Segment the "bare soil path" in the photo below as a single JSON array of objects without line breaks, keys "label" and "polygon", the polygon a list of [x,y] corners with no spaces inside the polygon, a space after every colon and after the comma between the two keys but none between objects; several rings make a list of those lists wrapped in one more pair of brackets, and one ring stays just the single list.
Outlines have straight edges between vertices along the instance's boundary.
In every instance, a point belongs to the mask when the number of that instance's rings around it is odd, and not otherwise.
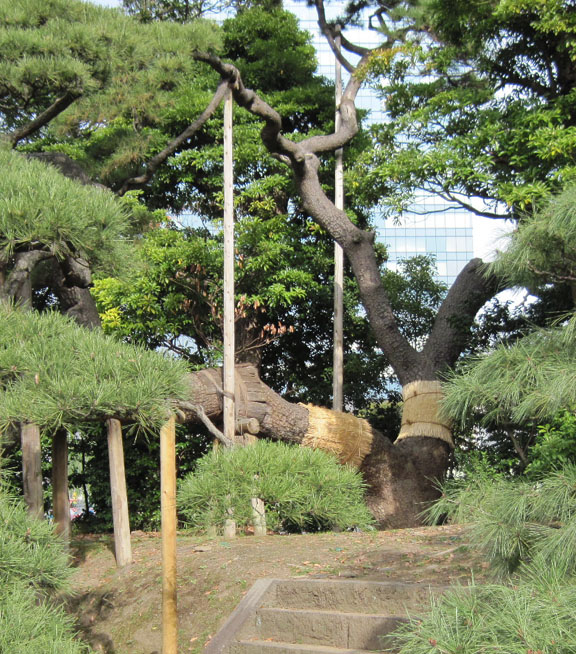
[{"label": "bare soil path", "polygon": [[[218,629],[256,579],[263,577],[280,577],[355,578],[406,581],[428,584],[467,583],[473,574],[477,582],[486,576],[485,566],[468,548],[465,534],[461,526],[444,526],[381,532],[304,534],[300,535],[269,535],[265,537],[241,536],[233,540],[213,539],[180,533],[178,539],[178,606],[180,622],[180,650],[182,654],[201,652],[204,645]],[[133,537],[134,564],[127,570],[120,572],[116,569],[109,537],[85,537],[74,542],[77,570],[73,580],[75,595],[69,602],[71,610],[78,615],[79,627],[96,651],[119,654],[153,654],[161,651],[161,555],[159,535],[134,532]]]}]

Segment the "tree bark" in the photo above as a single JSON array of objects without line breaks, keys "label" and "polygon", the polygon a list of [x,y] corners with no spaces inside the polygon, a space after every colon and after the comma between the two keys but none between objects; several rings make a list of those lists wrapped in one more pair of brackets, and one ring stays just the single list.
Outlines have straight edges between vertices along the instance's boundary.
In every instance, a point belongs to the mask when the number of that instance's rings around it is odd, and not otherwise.
[{"label": "tree bark", "polygon": [[[369,451],[359,467],[368,485],[367,502],[380,528],[394,528],[412,526],[420,524],[420,513],[428,503],[439,496],[435,481],[442,479],[447,468],[451,449],[450,443],[433,436],[409,436],[392,442],[376,430],[372,430],[373,437]],[[238,415],[246,420],[256,418],[261,425],[258,436],[302,445],[310,429],[310,411],[308,407],[287,402],[260,380],[256,369],[252,365],[243,364],[236,367],[236,386],[235,391]],[[190,374],[189,379],[190,391],[196,405],[201,406],[208,417],[217,423],[222,418],[222,378],[220,370],[210,369]],[[418,425],[431,425],[429,432],[438,424],[437,402],[426,402],[417,409]],[[186,422],[201,422],[190,403],[177,404]]]}]

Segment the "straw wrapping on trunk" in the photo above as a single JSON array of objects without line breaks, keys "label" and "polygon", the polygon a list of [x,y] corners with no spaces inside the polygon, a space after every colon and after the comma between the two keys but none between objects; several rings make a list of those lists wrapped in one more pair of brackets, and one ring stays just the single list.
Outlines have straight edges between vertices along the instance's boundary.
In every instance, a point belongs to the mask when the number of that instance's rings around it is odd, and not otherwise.
[{"label": "straw wrapping on trunk", "polygon": [[342,464],[348,464],[359,467],[371,448],[373,437],[372,427],[366,420],[355,417],[354,415],[322,408],[310,405],[306,405],[309,412],[309,424],[307,432],[300,445],[330,452],[334,454]]},{"label": "straw wrapping on trunk", "polygon": [[402,424],[398,440],[413,437],[425,437],[436,438],[445,442],[453,449],[454,445],[452,438],[450,421],[442,417],[440,406],[443,395],[441,384],[437,381],[425,381],[419,380],[408,384],[403,387],[403,395],[404,403],[402,417]]}]

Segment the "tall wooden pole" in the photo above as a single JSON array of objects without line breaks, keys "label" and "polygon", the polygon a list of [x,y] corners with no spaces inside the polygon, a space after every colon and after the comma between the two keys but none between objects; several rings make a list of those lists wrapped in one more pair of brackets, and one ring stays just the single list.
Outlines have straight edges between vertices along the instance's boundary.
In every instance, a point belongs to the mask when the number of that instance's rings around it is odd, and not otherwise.
[{"label": "tall wooden pole", "polygon": [[[334,324],[333,347],[333,410],[343,411],[343,296],[344,274],[344,255],[342,247],[335,242],[334,257]],[[336,152],[335,179],[335,205],[337,209],[344,210],[343,169],[343,149],[339,148]],[[342,96],[342,77],[341,64],[336,57],[335,64],[335,102],[336,106],[335,123],[336,132],[340,127],[341,119],[339,108]],[[339,26],[337,26],[336,45],[339,50],[341,38]]]},{"label": "tall wooden pole", "polygon": [[28,512],[31,516],[42,519],[44,511],[42,478],[41,459],[41,445],[40,430],[37,425],[28,423],[22,423],[21,428],[22,464],[24,497],[28,508]]},{"label": "tall wooden pole", "polygon": [[117,567],[123,567],[132,564],[132,555],[130,537],[130,527],[125,472],[124,456],[122,436],[122,426],[120,421],[116,419],[107,419],[109,464],[114,536],[114,542]]},{"label": "tall wooden pole", "polygon": [[223,419],[224,435],[233,442],[235,437],[235,403],[234,392],[235,388],[234,369],[235,358],[234,291],[234,219],[233,196],[233,135],[232,131],[233,99],[231,89],[225,97],[224,112],[224,275],[223,332],[224,348],[223,371]]},{"label": "tall wooden pole", "polygon": [[53,509],[56,532],[68,541],[70,537],[70,508],[68,486],[68,449],[67,434],[66,430],[60,429],[53,434],[52,453],[52,483]]},{"label": "tall wooden pole", "polygon": [[176,512],[176,459],[175,436],[175,419],[173,414],[161,429],[160,438],[161,480],[161,514],[163,579],[162,590],[162,654],[177,654],[178,644],[177,587],[176,548],[177,519]]}]

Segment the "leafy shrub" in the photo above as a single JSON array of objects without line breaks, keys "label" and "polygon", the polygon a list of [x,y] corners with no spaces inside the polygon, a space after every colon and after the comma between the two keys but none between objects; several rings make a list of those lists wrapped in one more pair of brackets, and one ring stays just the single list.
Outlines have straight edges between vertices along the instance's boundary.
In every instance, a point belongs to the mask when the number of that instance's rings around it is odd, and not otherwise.
[{"label": "leafy shrub", "polygon": [[267,524],[272,529],[289,531],[302,530],[314,531],[334,528],[369,527],[373,520],[363,500],[364,483],[358,471],[350,467],[341,465],[330,455],[322,451],[279,443],[258,441],[254,446],[214,451],[199,460],[196,471],[184,479],[180,486],[178,503],[181,514],[192,527],[201,528],[222,524],[229,516],[230,508],[238,525],[248,525],[252,522],[251,498],[260,498],[265,502]]},{"label": "leafy shrub", "polygon": [[90,651],[87,646],[73,638],[73,621],[61,608],[46,601],[39,603],[35,592],[23,584],[9,584],[0,588],[0,651],[12,654],[84,654]]},{"label": "leafy shrub", "polygon": [[528,453],[530,461],[526,469],[526,474],[532,478],[540,478],[571,463],[576,463],[576,415],[568,411],[563,411],[551,422],[538,427],[536,442],[530,449]]},{"label": "leafy shrub", "polygon": [[576,466],[569,465],[536,483],[525,479],[512,480],[483,478],[448,483],[439,502],[427,512],[431,521],[443,514],[453,521],[469,522],[473,541],[484,553],[499,573],[515,573],[513,584],[498,584],[455,589],[435,601],[429,614],[421,620],[414,620],[399,633],[400,654],[484,654],[489,651],[510,654],[571,654],[576,651],[576,623],[573,618],[573,607],[576,597]]},{"label": "leafy shrub", "polygon": [[56,539],[52,527],[46,522],[30,518],[27,514],[26,509],[22,503],[8,494],[2,483],[0,483],[0,588],[10,583],[19,581],[38,590],[45,591],[59,590],[64,589],[69,576],[68,557],[61,543]]},{"label": "leafy shrub", "polygon": [[29,517],[23,504],[9,494],[4,484],[0,480],[0,651],[16,654],[81,654],[88,651],[87,647],[73,637],[72,622],[62,609],[50,601],[50,592],[66,589],[70,572],[67,554],[62,544],[55,536],[49,524]]}]

